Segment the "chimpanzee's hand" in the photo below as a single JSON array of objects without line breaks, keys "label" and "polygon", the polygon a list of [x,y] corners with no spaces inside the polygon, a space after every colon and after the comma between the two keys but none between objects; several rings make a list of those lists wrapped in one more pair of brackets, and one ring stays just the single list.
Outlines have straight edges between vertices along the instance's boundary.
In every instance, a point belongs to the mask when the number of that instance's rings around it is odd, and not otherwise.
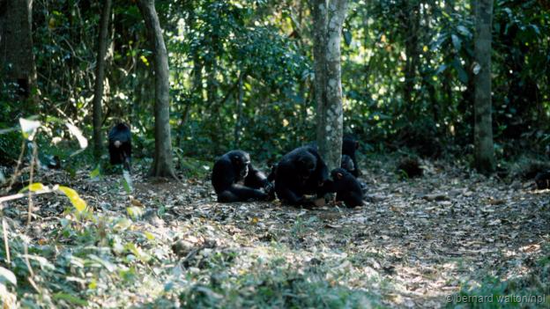
[{"label": "chimpanzee's hand", "polygon": [[266,193],[268,196],[267,200],[270,201],[274,200],[275,198],[275,191],[274,187],[271,183],[267,183],[264,187],[264,189]]}]

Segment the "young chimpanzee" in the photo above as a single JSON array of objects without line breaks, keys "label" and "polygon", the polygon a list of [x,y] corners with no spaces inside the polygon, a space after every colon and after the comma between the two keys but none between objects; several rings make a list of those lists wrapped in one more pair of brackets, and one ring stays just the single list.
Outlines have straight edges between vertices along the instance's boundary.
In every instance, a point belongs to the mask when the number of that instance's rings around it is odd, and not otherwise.
[{"label": "young chimpanzee", "polygon": [[333,184],[332,183],[333,188],[336,192],[336,201],[343,201],[347,207],[363,206],[363,191],[360,184],[356,178],[349,172],[342,168],[337,168],[331,171],[332,180]]},{"label": "young chimpanzee", "polygon": [[341,168],[345,169],[346,170],[350,173],[352,174],[355,172],[356,168],[354,163],[350,156],[343,154],[341,160]]},{"label": "young chimpanzee", "polygon": [[[355,168],[354,170],[349,172],[353,175],[353,176],[358,177],[360,173],[359,170],[356,159],[356,151],[359,147],[359,142],[349,136],[345,136],[343,139],[342,148],[342,155],[346,155],[350,158],[353,163],[353,165]],[[344,158],[342,158],[342,162],[344,162]]]},{"label": "young chimpanzee", "polygon": [[278,164],[272,170],[275,180],[275,191],[280,200],[291,205],[307,204],[310,202],[303,196],[307,194],[316,194],[320,197],[327,193],[330,186],[326,183],[328,180],[328,169],[315,148],[310,146],[305,146],[297,148],[283,156]]},{"label": "young chimpanzee", "polygon": [[108,146],[110,157],[110,163],[113,165],[123,164],[124,168],[130,172],[131,150],[131,134],[130,129],[128,125],[124,123],[119,123],[110,130],[108,134]]},{"label": "young chimpanzee", "polygon": [[[212,183],[218,198],[218,202],[224,203],[241,201],[256,200],[268,200],[274,198],[273,188],[264,173],[254,168],[250,161],[250,157],[248,153],[240,150],[234,150],[225,154],[215,162],[212,175]],[[265,192],[259,189],[264,187]],[[239,183],[244,181],[244,184]]]},{"label": "young chimpanzee", "polygon": [[550,171],[546,171],[548,172],[541,172],[537,174],[535,178],[535,182],[537,189],[541,190],[544,189],[550,189]]}]

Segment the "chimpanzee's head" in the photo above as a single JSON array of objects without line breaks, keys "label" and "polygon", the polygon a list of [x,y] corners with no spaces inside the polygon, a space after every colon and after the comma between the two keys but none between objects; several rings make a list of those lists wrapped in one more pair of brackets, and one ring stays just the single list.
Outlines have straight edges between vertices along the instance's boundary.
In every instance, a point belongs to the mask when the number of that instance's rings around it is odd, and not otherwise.
[{"label": "chimpanzee's head", "polygon": [[239,178],[245,178],[248,174],[250,162],[250,155],[247,153],[243,151],[237,150],[238,151],[233,151],[230,156],[232,164],[236,173],[241,177]]},{"label": "chimpanzee's head", "polygon": [[342,144],[343,153],[348,154],[353,154],[359,147],[359,142],[353,138],[349,136],[347,136],[343,138],[343,146]]},{"label": "chimpanzee's head", "polygon": [[331,171],[331,176],[334,183],[335,184],[337,189],[339,188],[339,186],[343,184],[342,181],[343,181],[348,177],[353,177],[348,171],[343,168],[336,168]]},{"label": "chimpanzee's head", "polygon": [[317,161],[314,155],[307,151],[302,151],[304,152],[299,153],[296,162],[296,171],[298,175],[299,179],[304,181],[308,180],[315,171],[317,167]]}]

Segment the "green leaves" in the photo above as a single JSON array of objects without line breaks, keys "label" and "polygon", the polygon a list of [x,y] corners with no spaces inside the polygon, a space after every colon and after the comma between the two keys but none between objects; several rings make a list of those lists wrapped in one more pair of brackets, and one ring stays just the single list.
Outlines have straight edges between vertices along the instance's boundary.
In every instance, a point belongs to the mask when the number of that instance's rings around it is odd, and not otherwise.
[{"label": "green leaves", "polygon": [[453,45],[455,49],[457,52],[461,50],[462,45],[462,41],[457,35],[453,34],[451,36]]}]

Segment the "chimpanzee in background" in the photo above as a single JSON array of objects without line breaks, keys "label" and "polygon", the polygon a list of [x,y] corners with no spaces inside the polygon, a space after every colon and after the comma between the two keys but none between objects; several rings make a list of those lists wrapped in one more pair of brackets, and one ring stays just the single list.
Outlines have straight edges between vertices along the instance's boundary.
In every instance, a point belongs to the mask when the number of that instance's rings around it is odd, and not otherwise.
[{"label": "chimpanzee in background", "polygon": [[341,162],[341,168],[345,169],[346,170],[350,173],[352,174],[355,172],[356,168],[354,163],[350,156],[346,155],[342,155]]},{"label": "chimpanzee in background", "polygon": [[[357,177],[360,175],[359,166],[357,165],[356,156],[356,151],[359,147],[359,142],[350,136],[344,136],[342,146],[342,155],[346,155],[350,158],[353,163],[354,169],[353,171],[350,171],[353,176]],[[342,158],[342,162],[344,162],[344,158]],[[345,168],[344,166],[341,167]]]},{"label": "chimpanzee in background", "polygon": [[537,174],[535,178],[535,182],[537,189],[541,190],[544,189],[550,189],[550,171],[546,171],[548,172],[541,172]]},{"label": "chimpanzee in background", "polygon": [[110,157],[110,163],[113,165],[117,165],[122,164],[126,170],[130,171],[131,153],[131,134],[130,129],[128,125],[124,123],[119,123],[110,130],[108,134],[108,146]]},{"label": "chimpanzee in background", "polygon": [[350,173],[346,170],[342,168],[337,168],[331,171],[332,183],[332,188],[336,193],[336,201],[343,201],[347,207],[363,206],[363,190],[358,180]]},{"label": "chimpanzee in background", "polygon": [[328,178],[328,169],[315,148],[311,146],[305,146],[297,148],[283,156],[278,164],[272,170],[275,180],[275,191],[279,199],[284,202],[292,205],[307,204],[312,203],[306,199],[304,195],[309,194],[316,194],[319,198],[329,191],[330,185],[327,184]]},{"label": "chimpanzee in background", "polygon": [[[241,201],[258,200],[270,200],[274,198],[273,188],[264,173],[254,168],[251,163],[249,154],[241,150],[234,150],[225,154],[215,162],[212,175],[212,183],[218,198],[218,202],[224,203]],[[262,187],[265,191],[260,190]]]}]

